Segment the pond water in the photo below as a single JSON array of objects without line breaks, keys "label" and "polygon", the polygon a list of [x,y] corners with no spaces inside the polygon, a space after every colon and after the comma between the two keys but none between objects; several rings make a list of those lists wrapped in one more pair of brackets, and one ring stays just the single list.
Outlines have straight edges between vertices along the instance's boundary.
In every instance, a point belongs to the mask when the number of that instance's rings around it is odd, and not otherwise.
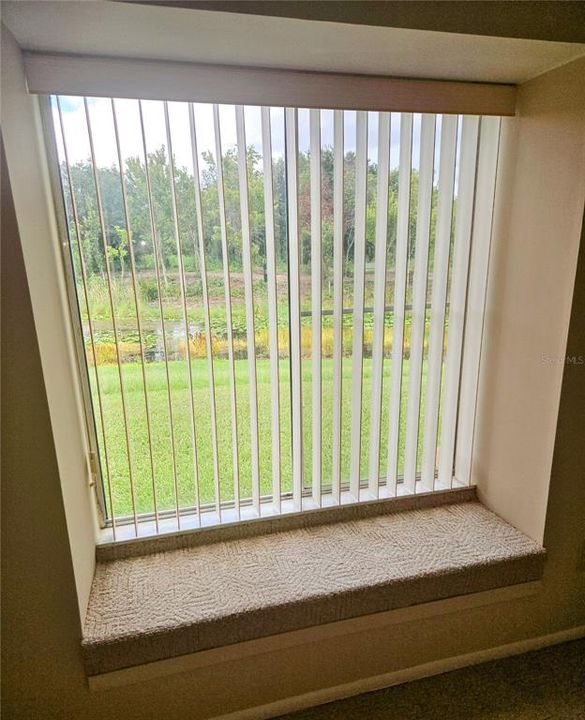
[{"label": "pond water", "polygon": [[[175,321],[165,320],[163,337],[163,325],[159,322],[142,322],[142,330],[144,349],[144,357],[147,362],[156,362],[165,360],[165,338],[166,340],[167,360],[174,360],[185,359],[185,326],[183,321]],[[136,325],[126,324],[118,322],[118,337],[122,361],[138,361],[140,357],[140,346],[139,337]],[[94,333],[97,346],[114,345],[114,335],[111,322],[107,321],[94,322]],[[203,323],[189,321],[188,329],[190,341],[205,346],[205,329]],[[86,347],[90,348],[90,335],[86,323],[84,329],[84,336]]]}]

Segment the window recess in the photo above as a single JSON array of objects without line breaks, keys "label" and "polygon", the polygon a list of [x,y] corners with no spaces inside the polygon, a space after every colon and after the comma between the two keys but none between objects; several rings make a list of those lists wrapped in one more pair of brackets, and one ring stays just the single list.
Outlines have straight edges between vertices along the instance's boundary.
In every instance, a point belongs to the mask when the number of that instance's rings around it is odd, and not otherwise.
[{"label": "window recess", "polygon": [[100,451],[96,492],[111,540],[462,487],[470,483],[470,465],[500,121],[498,116],[401,112],[325,107],[286,107],[53,94],[44,105],[54,141],[66,224],[67,263],[83,351],[90,438]]}]

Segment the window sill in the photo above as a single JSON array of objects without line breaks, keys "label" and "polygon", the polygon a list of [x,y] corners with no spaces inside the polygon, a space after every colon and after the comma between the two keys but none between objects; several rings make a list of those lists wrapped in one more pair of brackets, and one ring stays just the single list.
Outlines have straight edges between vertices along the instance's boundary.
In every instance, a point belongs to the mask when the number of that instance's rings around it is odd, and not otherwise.
[{"label": "window sill", "polygon": [[235,539],[98,563],[84,629],[83,650],[87,674],[91,676],[313,626],[532,581],[541,578],[545,550],[478,503],[472,500],[436,507],[384,513],[365,518],[299,528],[273,534]]},{"label": "window sill", "polygon": [[251,506],[242,506],[239,518],[233,509],[222,512],[221,518],[214,512],[202,512],[200,522],[194,512],[181,516],[181,528],[177,529],[176,518],[159,519],[158,532],[154,521],[142,521],[138,523],[138,537],[133,524],[117,525],[115,541],[110,528],[102,528],[96,550],[97,562],[119,559],[165,551],[257,536],[320,525],[358,520],[377,515],[477,500],[475,486],[455,486],[451,488],[437,488],[431,492],[425,491],[418,482],[415,495],[399,484],[396,496],[385,495],[382,488],[378,499],[365,499],[365,492],[361,492],[359,504],[349,492],[342,492],[339,504],[334,504],[330,495],[323,495],[321,508],[314,504],[310,496],[303,498],[303,512],[296,511],[292,500],[283,500],[280,513],[276,513],[270,502],[263,506],[260,518]]}]

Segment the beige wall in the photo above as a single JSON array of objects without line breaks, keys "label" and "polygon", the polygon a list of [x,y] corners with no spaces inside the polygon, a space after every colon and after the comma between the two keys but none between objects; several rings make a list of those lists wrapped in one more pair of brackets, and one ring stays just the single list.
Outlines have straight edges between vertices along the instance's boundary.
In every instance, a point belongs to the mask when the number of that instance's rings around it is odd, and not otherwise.
[{"label": "beige wall", "polygon": [[[549,554],[542,592],[537,596],[348,635],[134,685],[90,693],[83,674],[79,652],[80,630],[75,583],[49,414],[20,243],[3,159],[2,190],[2,403],[2,542],[3,594],[2,611],[3,709],[5,718],[73,718],[77,720],[112,718],[202,718],[443,658],[550,633],[585,623],[585,574],[579,565],[585,537],[585,493],[582,430],[585,419],[585,366],[568,365],[564,374],[544,539]],[[552,135],[570,152],[559,139],[584,105],[579,103],[579,66],[559,70],[523,88],[525,108],[537,109],[538,123],[531,127],[531,154],[546,150]],[[567,354],[585,356],[585,245],[582,241]],[[528,191],[532,163],[520,164],[514,181],[517,195],[507,220],[513,233],[516,208],[536,211],[547,196],[530,198]],[[569,228],[558,223],[559,263],[564,261],[562,250]],[[562,113],[558,113],[559,87],[569,99]],[[546,261],[556,262],[555,252]]]},{"label": "beige wall", "polygon": [[483,501],[493,510],[538,542],[543,541],[561,381],[573,289],[573,282],[585,197],[585,57],[520,86],[517,96],[517,118],[503,119],[489,276],[477,424],[472,475]]},{"label": "beige wall", "polygon": [[38,99],[27,92],[21,51],[13,36],[2,23],[1,28],[1,81],[2,97],[1,110],[2,132],[5,139],[5,159],[10,172],[14,204],[16,209],[22,250],[27,276],[33,279],[29,286],[37,340],[41,351],[41,363],[49,405],[52,435],[57,452],[57,459],[76,581],[80,614],[84,618],[94,569],[95,541],[97,526],[94,498],[90,485],[86,427],[80,388],[79,371],[65,287],[66,283],[59,243],[51,239],[58,238],[56,209],[49,192],[50,185],[47,155],[44,145]]}]

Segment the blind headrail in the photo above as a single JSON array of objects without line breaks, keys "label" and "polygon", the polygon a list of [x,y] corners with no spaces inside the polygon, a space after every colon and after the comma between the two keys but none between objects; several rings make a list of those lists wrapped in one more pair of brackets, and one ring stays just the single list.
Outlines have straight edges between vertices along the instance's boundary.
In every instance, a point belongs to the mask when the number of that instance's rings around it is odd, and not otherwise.
[{"label": "blind headrail", "polygon": [[25,65],[29,93],[129,98],[268,106],[384,111],[510,116],[515,114],[516,86],[512,85],[315,72],[268,68],[187,63],[183,62],[37,53],[25,53]]}]

